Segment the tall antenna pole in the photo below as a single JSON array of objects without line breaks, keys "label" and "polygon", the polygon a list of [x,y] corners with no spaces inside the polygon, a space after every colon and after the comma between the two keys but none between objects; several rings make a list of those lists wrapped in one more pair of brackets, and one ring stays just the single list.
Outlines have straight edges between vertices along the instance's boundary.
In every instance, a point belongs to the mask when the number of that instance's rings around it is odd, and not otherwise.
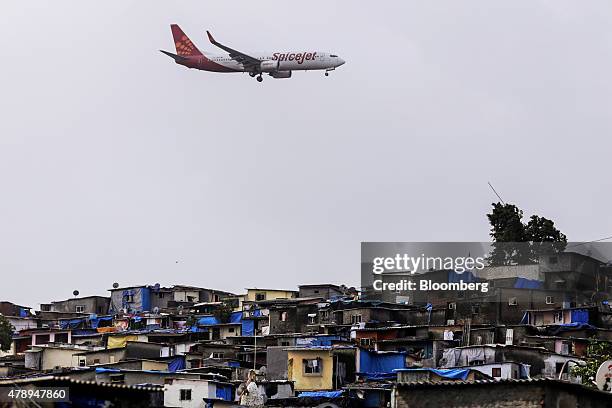
[{"label": "tall antenna pole", "polygon": [[505,203],[504,201],[498,193],[490,182],[488,182],[488,184],[492,190],[502,203],[503,204],[505,205]]}]

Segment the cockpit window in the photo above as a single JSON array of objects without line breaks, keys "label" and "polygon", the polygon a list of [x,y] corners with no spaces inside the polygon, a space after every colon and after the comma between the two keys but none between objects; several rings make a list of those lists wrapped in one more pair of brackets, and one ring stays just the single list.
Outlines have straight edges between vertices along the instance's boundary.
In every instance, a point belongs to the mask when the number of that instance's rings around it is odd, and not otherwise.
[{"label": "cockpit window", "polygon": [[330,57],[335,58],[337,58],[339,56],[331,54]]}]

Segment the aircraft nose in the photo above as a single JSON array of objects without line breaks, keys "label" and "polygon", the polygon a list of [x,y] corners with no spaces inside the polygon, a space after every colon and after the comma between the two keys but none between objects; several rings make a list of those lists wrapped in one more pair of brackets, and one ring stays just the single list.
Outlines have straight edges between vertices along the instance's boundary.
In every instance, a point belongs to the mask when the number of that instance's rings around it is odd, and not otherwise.
[{"label": "aircraft nose", "polygon": [[337,62],[337,66],[341,66],[341,65],[345,64],[345,60],[341,59],[343,58],[338,58]]}]

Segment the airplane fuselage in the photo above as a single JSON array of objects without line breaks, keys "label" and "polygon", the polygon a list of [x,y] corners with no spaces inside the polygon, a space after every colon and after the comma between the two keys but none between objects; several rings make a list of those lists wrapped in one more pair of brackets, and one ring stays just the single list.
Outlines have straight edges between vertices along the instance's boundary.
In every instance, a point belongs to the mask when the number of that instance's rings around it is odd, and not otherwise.
[{"label": "airplane fuselage", "polygon": [[[259,71],[263,72],[309,70],[332,70],[344,63],[340,58],[333,54],[323,52],[311,51],[303,51],[299,52],[271,52],[253,53],[254,57],[263,62]],[[206,54],[198,56],[189,56],[184,60],[176,60],[178,64],[197,69],[214,72],[252,72],[252,69],[247,69],[240,63],[231,58],[229,55],[221,55]]]}]

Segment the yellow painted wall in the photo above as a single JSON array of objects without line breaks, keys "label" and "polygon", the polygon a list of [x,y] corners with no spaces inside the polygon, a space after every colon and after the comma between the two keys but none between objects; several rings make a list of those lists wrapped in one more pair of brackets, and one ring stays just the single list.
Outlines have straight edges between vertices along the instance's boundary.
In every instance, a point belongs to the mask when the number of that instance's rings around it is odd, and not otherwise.
[{"label": "yellow painted wall", "polygon": [[168,363],[166,362],[146,361],[142,361],[142,369],[144,370],[148,370],[167,371],[168,369]]},{"label": "yellow painted wall", "polygon": [[136,335],[120,335],[118,336],[109,336],[108,339],[107,348],[110,349],[118,348],[122,348],[126,346],[127,341],[138,341],[140,336]]},{"label": "yellow painted wall", "polygon": [[[288,353],[288,379],[295,382],[295,391],[326,390],[333,390],[333,357],[329,351],[323,350],[304,350],[294,351],[290,350]],[[303,372],[303,359],[313,359],[317,357],[321,359],[322,371],[320,376],[306,375]]]},{"label": "yellow painted wall", "polygon": [[282,290],[248,289],[247,292],[247,299],[245,300],[252,301],[256,301],[256,293],[266,293],[266,300],[283,299],[289,299],[295,297],[295,292]]}]

